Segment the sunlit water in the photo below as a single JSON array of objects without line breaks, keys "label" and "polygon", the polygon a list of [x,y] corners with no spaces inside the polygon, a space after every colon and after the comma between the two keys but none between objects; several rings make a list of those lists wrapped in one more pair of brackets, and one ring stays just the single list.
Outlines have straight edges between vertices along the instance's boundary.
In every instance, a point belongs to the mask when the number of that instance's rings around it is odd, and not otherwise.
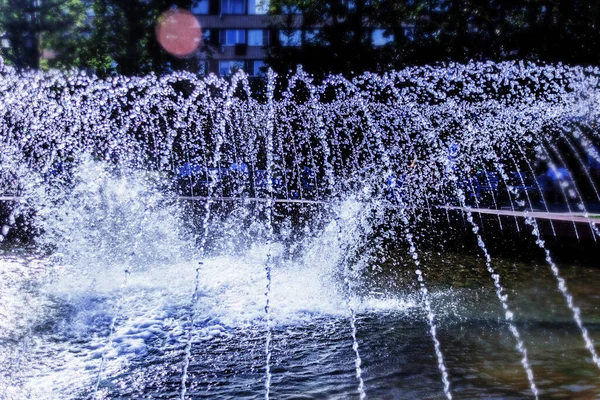
[{"label": "sunlit water", "polygon": [[[204,79],[188,74],[100,79],[78,72],[20,72],[0,66],[0,241],[4,247],[0,263],[0,399],[227,398],[597,398],[600,394],[599,361],[594,340],[600,335],[596,270],[556,260],[552,245],[568,236],[578,253],[597,248],[600,231],[589,212],[600,209],[599,68],[489,62],[413,67],[380,75],[366,74],[350,79],[334,75],[319,84],[301,70],[281,81],[271,72],[260,82],[252,82],[241,72],[226,80],[211,76]],[[538,216],[550,209],[580,218],[565,229]],[[508,236],[530,245],[520,258],[496,242]],[[493,217],[477,214],[481,206]],[[530,259],[524,264],[505,260]]]},{"label": "sunlit water", "polygon": [[[194,287],[186,272],[192,267],[189,263],[165,264],[131,276],[123,290],[120,275],[102,276],[93,289],[74,287],[66,277],[50,277],[46,260],[38,256],[20,252],[3,255],[0,262],[2,303],[0,315],[2,331],[1,366],[2,396],[8,399],[36,399],[89,398],[94,391],[103,352],[107,358],[96,398],[178,398],[185,332],[188,327],[189,294]],[[356,398],[352,344],[343,300],[319,266],[284,263],[273,273],[273,366],[272,395],[278,398]],[[264,377],[264,292],[262,251],[256,249],[240,257],[217,257],[206,260],[196,313],[188,394],[194,398],[259,398]],[[461,398],[529,398],[528,385],[491,284],[483,280],[468,283],[466,288],[438,287],[431,292],[432,305],[439,318],[438,332],[455,394]],[[357,325],[365,383],[372,398],[439,398],[443,396],[425,317],[414,294],[390,289],[386,294],[372,293],[357,299]],[[543,266],[502,263],[500,268],[512,275],[506,285],[518,315],[517,323],[526,342],[539,389],[545,398],[597,398],[600,379],[555,285]],[[595,289],[600,283],[594,268],[572,267],[562,269],[580,303],[592,336],[600,334],[600,296]],[[119,311],[112,342],[108,347],[109,325],[118,303]],[[481,260],[461,259],[451,255],[444,259],[474,267]]]}]

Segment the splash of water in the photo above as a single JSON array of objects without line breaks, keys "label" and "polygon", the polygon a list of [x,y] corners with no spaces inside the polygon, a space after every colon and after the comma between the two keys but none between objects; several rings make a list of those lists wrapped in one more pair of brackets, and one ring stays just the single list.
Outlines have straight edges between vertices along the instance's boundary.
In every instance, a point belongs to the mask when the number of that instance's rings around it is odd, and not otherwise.
[{"label": "splash of water", "polygon": [[[51,255],[56,285],[74,293],[107,293],[114,289],[114,277],[129,273],[128,282],[151,274],[167,265],[184,277],[180,282],[188,300],[176,300],[186,317],[179,327],[184,333],[179,394],[183,400],[189,393],[195,339],[208,327],[202,326],[205,311],[234,326],[242,321],[265,324],[265,397],[269,398],[273,377],[273,328],[296,312],[311,318],[299,308],[280,317],[281,279],[295,269],[315,278],[314,290],[332,291],[322,307],[305,299],[302,303],[329,315],[341,304],[348,308],[359,396],[365,398],[363,360],[359,351],[361,305],[356,304],[364,277],[383,257],[389,243],[395,243],[394,251],[415,260],[415,272],[446,397],[451,399],[450,384],[431,302],[417,251],[416,234],[440,223],[440,215],[451,225],[451,212],[467,210],[464,222],[474,231],[514,338],[533,394],[538,395],[524,341],[515,327],[498,275],[491,266],[492,251],[485,243],[470,207],[496,212],[500,231],[521,230],[519,209],[574,212],[580,210],[595,241],[600,233],[591,215],[598,199],[599,70],[595,68],[491,62],[413,67],[380,75],[366,74],[349,80],[334,75],[319,83],[300,70],[287,81],[269,74],[265,85],[256,85],[241,71],[229,81],[212,76],[202,79],[184,72],[166,76],[116,77],[105,80],[79,72],[18,72],[4,65],[0,72],[0,148],[0,193],[10,200],[2,203],[0,241],[31,240]],[[244,270],[249,276],[228,282],[234,293],[222,307],[207,308],[202,299],[220,293],[212,275],[222,275],[215,263],[226,263],[220,256],[242,253],[252,267]],[[591,339],[554,260],[549,262],[595,364],[600,367]],[[118,335],[125,311],[114,311],[96,384],[110,360],[111,337]],[[253,284],[265,308],[248,301],[237,305],[232,298],[240,294],[238,280]],[[345,219],[340,205],[347,199],[357,199],[362,217]],[[524,221],[533,228],[537,244],[544,243],[536,221],[526,215]],[[509,211],[517,225],[509,229],[499,212]],[[246,308],[247,318],[227,314],[237,307]],[[302,269],[312,256],[321,269]],[[577,223],[573,222],[575,236],[584,239]],[[561,169],[570,171],[570,179],[558,176]],[[544,258],[553,260],[543,245]],[[128,287],[121,302],[133,290]]]}]

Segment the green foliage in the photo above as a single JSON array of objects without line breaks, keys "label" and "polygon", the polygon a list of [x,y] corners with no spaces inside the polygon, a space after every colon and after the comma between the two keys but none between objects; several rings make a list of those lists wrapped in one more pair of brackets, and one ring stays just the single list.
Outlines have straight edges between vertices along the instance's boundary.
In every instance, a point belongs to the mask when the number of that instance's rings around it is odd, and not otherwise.
[{"label": "green foliage", "polygon": [[86,57],[82,65],[95,71],[100,75],[108,75],[116,73],[126,75],[138,75],[152,72],[161,73],[171,69],[190,69],[194,68],[191,60],[172,57],[163,50],[155,37],[155,25],[161,13],[172,7],[186,8],[190,4],[189,0],[172,1],[168,0],[148,0],[144,1],[122,0],[93,0],[93,7],[94,17],[92,23],[92,34],[85,51]]},{"label": "green foliage", "polygon": [[45,61],[44,66],[51,67],[65,67],[79,64],[79,50],[85,37],[86,4],[81,0],[0,0],[0,31],[10,44],[9,48],[3,50],[3,55],[7,62],[19,67],[40,68],[40,57],[42,49],[54,49],[54,55]]},{"label": "green foliage", "polygon": [[[304,18],[295,18],[291,14],[272,18],[271,27],[286,32],[296,29],[308,30],[319,26],[320,32],[312,42],[293,47],[273,43],[268,51],[270,64],[280,73],[295,69],[296,64],[304,64],[304,69],[319,76],[331,72],[339,72],[348,75],[365,71],[383,71],[411,64],[429,64],[442,61],[496,60],[519,59],[576,64],[598,64],[600,47],[600,2],[592,0],[491,0],[484,2],[469,0],[274,0],[271,7],[276,11],[286,10],[293,6],[302,11]],[[374,46],[369,36],[374,28],[382,28],[393,40],[383,46]]]},{"label": "green foliage", "polygon": [[102,77],[113,74],[138,75],[153,72],[161,73],[168,69],[193,69],[192,61],[169,56],[160,46],[155,37],[155,24],[160,14],[172,7],[189,7],[190,0],[173,1],[169,0],[0,0],[0,31],[6,39],[10,39],[10,46],[4,50],[2,55],[8,63],[19,67],[38,68],[77,68],[93,70]]},{"label": "green foliage", "polygon": [[[285,46],[274,39],[268,49],[268,62],[281,76],[301,63],[305,70],[322,77],[330,73],[352,74],[367,71],[381,72],[411,64],[430,64],[442,61],[497,60],[516,59],[598,65],[600,49],[600,2],[592,0],[490,0],[483,2],[472,0],[270,0],[270,26],[292,40],[300,29],[301,39],[297,46]],[[155,38],[155,24],[160,14],[171,7],[188,8],[193,0],[0,0],[0,36],[9,41],[11,46],[1,49],[5,61],[18,67],[40,68],[88,68],[102,75],[120,74],[135,75],[179,69],[196,70],[195,60],[172,57],[163,50]],[[372,41],[374,29],[384,29],[388,42],[377,46]]]},{"label": "green foliage", "polygon": [[[302,64],[306,70],[321,76],[331,72],[336,73],[347,73],[378,69],[382,66],[388,64],[390,47],[375,47],[371,42],[371,28],[378,26],[384,4],[372,1],[358,0],[353,1],[354,7],[340,1],[322,0],[303,0],[296,2],[289,0],[274,0],[272,4],[273,9],[284,15],[272,17],[271,26],[286,35],[292,35],[294,31],[300,29],[302,33],[302,44],[298,46],[283,46],[279,42],[269,47],[268,54],[268,62],[275,70],[282,72],[295,69],[296,64]],[[302,17],[288,11],[294,7],[302,12]]]},{"label": "green foliage", "polygon": [[92,69],[102,76],[114,73],[131,74],[148,72],[149,57],[148,50],[149,31],[153,32],[153,22],[156,17],[156,11],[149,9],[148,4],[140,1],[116,0],[94,0],[92,7],[94,17],[92,21],[92,34],[85,50],[86,56],[82,66]]}]

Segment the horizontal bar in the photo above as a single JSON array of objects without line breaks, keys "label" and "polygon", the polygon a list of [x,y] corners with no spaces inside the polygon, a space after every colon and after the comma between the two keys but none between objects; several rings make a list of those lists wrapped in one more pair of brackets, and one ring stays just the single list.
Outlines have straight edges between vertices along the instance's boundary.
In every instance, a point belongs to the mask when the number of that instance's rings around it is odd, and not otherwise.
[{"label": "horizontal bar", "polygon": [[[236,201],[265,202],[269,202],[271,199],[267,198],[261,198],[239,197],[217,197],[195,196],[180,196],[179,198],[184,200],[201,201],[216,201]],[[272,199],[273,203],[288,203],[309,204],[313,204],[328,205],[332,204],[331,202],[314,200],[292,199]]]},{"label": "horizontal bar", "polygon": [[[520,211],[463,207],[457,206],[432,206],[435,208],[465,212],[470,211],[474,213],[505,216],[530,217],[537,219],[555,220],[573,222],[580,222],[594,224],[600,224],[600,214],[597,219],[589,218],[580,214],[534,211]],[[179,198],[183,200],[196,201],[237,201],[241,202],[245,201],[254,202],[268,202],[272,200],[268,198],[234,197],[218,197],[196,196],[180,196]],[[332,204],[331,202],[315,200],[291,199],[273,199],[273,203],[307,204],[328,205]],[[15,196],[0,196],[0,201],[22,201],[26,199],[25,197]]]},{"label": "horizontal bar", "polygon": [[434,207],[450,210],[467,212],[468,211],[475,213],[507,216],[528,217],[532,217],[536,219],[544,219],[557,221],[582,222],[596,224],[600,224],[600,214],[599,219],[589,218],[579,214],[535,211],[516,211],[510,210],[490,209],[474,208],[455,206],[436,206]]}]

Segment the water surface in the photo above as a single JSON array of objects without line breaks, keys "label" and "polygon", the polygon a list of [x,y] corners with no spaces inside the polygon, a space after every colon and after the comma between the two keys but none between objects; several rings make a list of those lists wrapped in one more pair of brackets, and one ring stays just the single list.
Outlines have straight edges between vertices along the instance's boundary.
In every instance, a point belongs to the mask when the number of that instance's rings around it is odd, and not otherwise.
[{"label": "water surface", "polygon": [[[190,323],[190,297],[193,290],[193,262],[164,265],[131,274],[109,273],[91,282],[85,275],[66,275],[38,254],[11,251],[0,259],[0,392],[5,399],[180,398],[181,376]],[[272,398],[358,399],[348,310],[336,284],[318,267],[280,261],[273,274]],[[226,256],[207,259],[200,274],[200,297],[195,310],[187,394],[189,398],[260,398],[264,396],[265,360],[264,282],[262,248],[237,257]],[[458,398],[522,399],[533,396],[489,277],[475,256],[423,255],[429,264],[438,261],[437,272],[446,278],[436,281],[431,270],[431,298],[437,320],[438,336],[448,370],[452,392]],[[355,296],[359,349],[368,399],[435,399],[445,397],[431,337],[419,299],[404,275],[386,270],[375,285]],[[547,266],[494,262],[503,280],[543,399],[597,398],[600,393],[600,377]],[[593,339],[600,336],[600,318],[597,269],[564,265],[562,271]]]}]

